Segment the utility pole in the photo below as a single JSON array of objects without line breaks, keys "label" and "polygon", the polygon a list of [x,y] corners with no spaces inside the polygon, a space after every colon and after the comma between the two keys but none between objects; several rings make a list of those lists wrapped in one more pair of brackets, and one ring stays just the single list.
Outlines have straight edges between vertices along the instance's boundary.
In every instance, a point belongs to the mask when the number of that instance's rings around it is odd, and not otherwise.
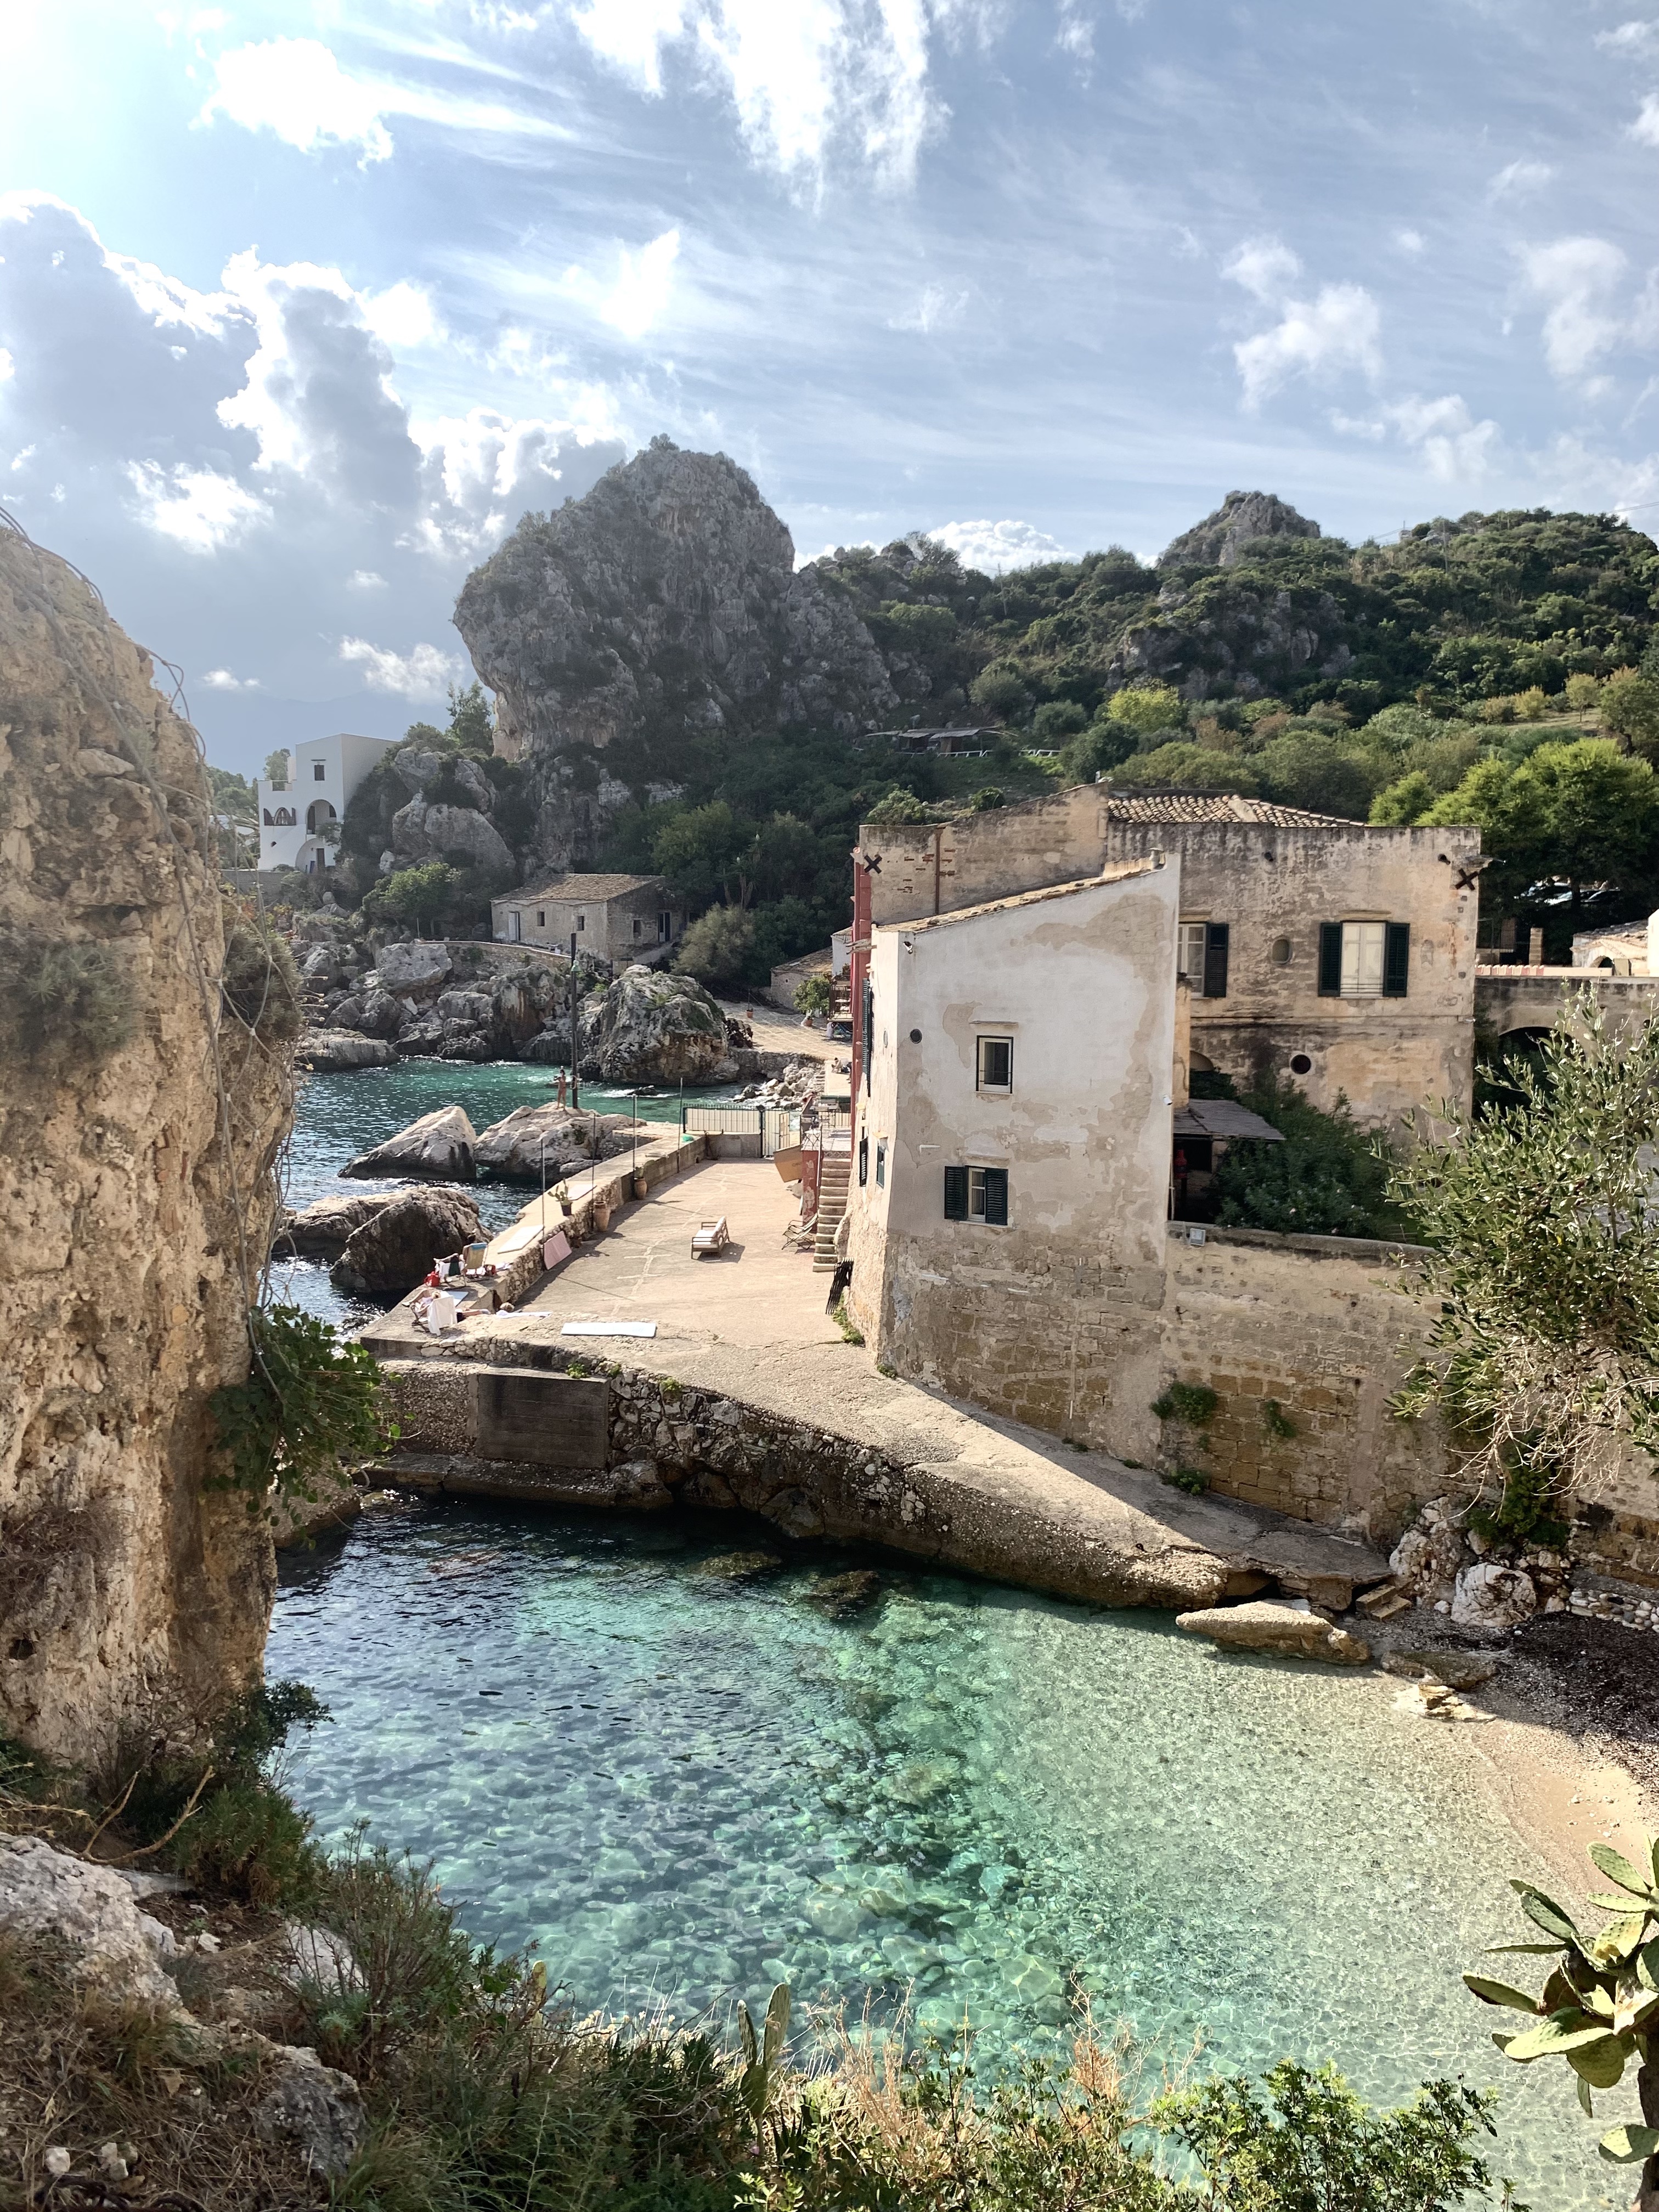
[{"label": "utility pole", "polygon": [[570,1034],[571,1103],[573,1111],[579,1104],[579,1095],[577,1069],[577,1018],[578,999],[576,971],[577,937],[573,932],[569,939]]}]

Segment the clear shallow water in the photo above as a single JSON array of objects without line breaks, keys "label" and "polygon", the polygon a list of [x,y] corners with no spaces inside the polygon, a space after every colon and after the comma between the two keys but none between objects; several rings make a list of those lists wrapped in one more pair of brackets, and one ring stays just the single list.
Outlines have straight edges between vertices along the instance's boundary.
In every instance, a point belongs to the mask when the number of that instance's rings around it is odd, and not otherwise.
[{"label": "clear shallow water", "polygon": [[[349,1161],[431,1111],[455,1103],[463,1107],[479,1132],[521,1106],[549,1103],[555,1094],[556,1070],[520,1062],[468,1063],[420,1059],[381,1068],[301,1078],[283,1178],[284,1203],[295,1212],[327,1194],[396,1189],[398,1181],[341,1181],[340,1170]],[[332,1285],[323,1263],[286,1260],[272,1268],[272,1293],[336,1322],[358,1327],[380,1310],[373,1304],[343,1297]],[[510,1226],[532,1194],[522,1184],[481,1182],[468,1188],[477,1198],[487,1234]],[[675,1091],[638,1097],[640,1119],[678,1124],[682,1097]],[[630,1111],[635,1094],[583,1082],[581,1103],[601,1112]],[[695,1104],[726,1102],[732,1095],[729,1089],[686,1091],[684,1103]]]},{"label": "clear shallow water", "polygon": [[1213,1654],[1158,1614],[1104,1613],[951,1577],[884,1570],[885,1598],[856,1621],[830,1624],[805,1600],[829,1556],[744,1587],[699,1571],[706,1558],[753,1540],[724,1520],[641,1525],[453,1506],[366,1516],[337,1553],[290,1559],[270,1635],[269,1668],[309,1681],[336,1716],[293,1760],[292,1784],[330,1839],[365,1817],[374,1838],[431,1858],[475,1938],[534,1943],[575,2001],[627,2007],[655,1994],[687,2010],[790,1979],[798,1994],[891,2006],[913,1984],[923,2021],[945,2027],[968,2011],[996,2049],[1053,2039],[1074,1990],[1180,2056],[1202,2030],[1212,2064],[1258,2068],[1285,2054],[1336,2060],[1370,2098],[1395,2099],[1443,2071],[1505,2090],[1502,2160],[1538,2212],[1614,2202],[1571,2094],[1541,2069],[1506,2069],[1487,2040],[1492,2021],[1457,1981],[1485,1943],[1509,1937],[1506,1876],[1535,1869],[1490,1804],[1460,1739],[1392,1711],[1393,1682]]}]

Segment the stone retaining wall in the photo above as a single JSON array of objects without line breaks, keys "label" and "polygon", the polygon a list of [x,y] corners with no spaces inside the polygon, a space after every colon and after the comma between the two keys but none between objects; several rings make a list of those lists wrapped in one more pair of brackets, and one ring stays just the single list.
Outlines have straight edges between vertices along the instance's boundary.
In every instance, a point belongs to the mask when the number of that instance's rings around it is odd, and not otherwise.
[{"label": "stone retaining wall", "polygon": [[[386,1389],[400,1431],[398,1450],[374,1471],[379,1479],[435,1493],[643,1510],[664,1510],[677,1502],[707,1510],[741,1510],[763,1516],[790,1538],[826,1538],[880,1546],[1018,1585],[1106,1604],[1187,1607],[1261,1588],[1266,1575],[1185,1539],[1114,1547],[1097,1523],[1064,1517],[955,1479],[947,1469],[906,1465],[864,1443],[662,1376],[610,1365],[600,1378],[608,1388],[609,1465],[583,1469],[478,1455],[478,1386],[493,1349],[485,1339],[466,1347],[467,1357],[386,1363]],[[539,1347],[538,1381],[586,1364],[550,1346]],[[514,1340],[500,1346],[503,1358],[524,1358],[526,1346]]]}]

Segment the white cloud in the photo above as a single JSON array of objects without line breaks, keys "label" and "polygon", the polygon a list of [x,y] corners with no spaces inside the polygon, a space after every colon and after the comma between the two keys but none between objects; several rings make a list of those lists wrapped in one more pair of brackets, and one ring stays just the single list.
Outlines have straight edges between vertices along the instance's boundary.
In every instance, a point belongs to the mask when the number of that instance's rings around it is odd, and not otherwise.
[{"label": "white cloud", "polygon": [[1541,161],[1517,159],[1496,173],[1489,181],[1487,198],[1494,202],[1507,198],[1519,198],[1542,189],[1555,175],[1554,168]]},{"label": "white cloud", "polygon": [[596,55],[653,97],[663,91],[663,52],[686,41],[705,78],[732,100],[743,137],[758,162],[809,185],[820,179],[835,146],[843,143],[887,182],[908,183],[920,152],[946,112],[928,88],[933,16],[946,21],[958,12],[943,0],[587,0],[569,9],[569,20]]},{"label": "white cloud", "polygon": [[888,321],[889,329],[927,334],[959,326],[965,316],[972,297],[967,289],[957,289],[936,283],[927,284],[913,306]]},{"label": "white cloud", "polygon": [[264,128],[301,152],[314,153],[330,147],[356,148],[360,167],[390,158],[394,146],[384,118],[401,115],[464,133],[554,138],[566,135],[562,129],[541,115],[410,84],[356,77],[343,68],[331,49],[315,39],[279,37],[233,49],[215,60],[216,88],[200,110],[197,122],[210,125],[220,113],[252,132]]},{"label": "white cloud", "polygon": [[363,321],[390,349],[401,349],[441,343],[447,335],[428,294],[406,280],[401,280],[380,293],[360,295]]},{"label": "white cloud", "polygon": [[943,523],[930,528],[927,534],[953,548],[965,564],[993,574],[1033,563],[1063,560],[1072,557],[1054,538],[1021,520],[984,520]]},{"label": "white cloud", "polygon": [[1302,264],[1297,254],[1275,238],[1260,238],[1243,243],[1223,267],[1223,275],[1243,287],[1265,303],[1275,303],[1284,297],[1302,270]]},{"label": "white cloud", "polygon": [[15,366],[13,357],[9,350],[0,347],[0,384],[9,380],[15,374]]},{"label": "white cloud", "polygon": [[1450,394],[1431,400],[1413,397],[1385,406],[1382,411],[1406,442],[1421,454],[1434,477],[1443,482],[1475,482],[1492,472],[1501,434],[1497,423],[1489,418],[1476,422],[1461,395]]},{"label": "white cloud", "polygon": [[1095,26],[1093,21],[1084,10],[1080,0],[1060,0],[1055,41],[1056,47],[1085,66],[1093,60],[1095,51]]},{"label": "white cloud", "polygon": [[661,319],[668,307],[673,265],[679,252],[680,234],[676,228],[660,234],[635,253],[621,248],[619,275],[598,308],[600,319],[631,340],[641,340]]},{"label": "white cloud", "polygon": [[661,48],[680,39],[684,30],[684,0],[588,0],[588,4],[574,11],[573,22],[594,52],[654,97],[662,94]]},{"label": "white cloud", "polygon": [[1393,241],[1398,250],[1412,257],[1420,256],[1425,250],[1427,241],[1420,232],[1410,227],[1404,227],[1395,230],[1393,235]]},{"label": "white cloud", "polygon": [[1659,21],[1628,21],[1613,29],[1598,33],[1595,42],[1599,48],[1615,52],[1637,56],[1659,52]]},{"label": "white cloud", "polygon": [[1583,235],[1522,251],[1524,278],[1532,292],[1546,304],[1543,330],[1546,356],[1551,371],[1564,381],[1584,378],[1595,362],[1617,343],[1623,331],[1620,318],[1612,310],[1613,296],[1627,265],[1625,253],[1611,241]]},{"label": "white cloud", "polygon": [[1644,99],[1636,122],[1630,126],[1631,135],[1644,144],[1659,149],[1659,94],[1650,94]]},{"label": "white cloud", "polygon": [[358,147],[363,164],[389,158],[393,142],[382,120],[383,103],[377,88],[348,75],[328,46],[313,39],[281,37],[239,47],[217,58],[216,87],[201,111],[200,121],[210,122],[221,112],[247,130],[270,129],[287,143],[307,153],[330,145]]},{"label": "white cloud", "polygon": [[1332,410],[1328,418],[1333,427],[1340,435],[1358,437],[1374,442],[1381,441],[1386,434],[1388,426],[1385,421],[1377,418],[1350,416],[1339,410]]},{"label": "white cloud", "polygon": [[126,463],[125,472],[137,495],[139,514],[147,526],[197,552],[216,552],[244,535],[252,526],[270,520],[269,507],[231,477],[215,471],[177,464],[170,471],[152,460]]},{"label": "white cloud", "polygon": [[240,678],[226,668],[214,668],[205,672],[200,680],[204,686],[214,690],[230,692],[256,691],[261,688],[259,678]]},{"label": "white cloud", "polygon": [[359,590],[382,590],[387,588],[386,578],[370,569],[358,568],[351,571],[347,579],[348,586]]},{"label": "white cloud", "polygon": [[361,665],[368,687],[417,702],[445,698],[449,685],[462,679],[462,665],[458,656],[446,654],[431,643],[417,642],[407,655],[378,647],[363,639],[348,635],[339,640],[338,658],[345,663]]},{"label": "white cloud", "polygon": [[1380,312],[1370,293],[1355,283],[1324,285],[1312,301],[1285,299],[1280,320],[1273,328],[1234,344],[1233,351],[1244,387],[1245,405],[1252,410],[1293,377],[1305,374],[1320,380],[1352,371],[1374,380],[1381,373]]}]

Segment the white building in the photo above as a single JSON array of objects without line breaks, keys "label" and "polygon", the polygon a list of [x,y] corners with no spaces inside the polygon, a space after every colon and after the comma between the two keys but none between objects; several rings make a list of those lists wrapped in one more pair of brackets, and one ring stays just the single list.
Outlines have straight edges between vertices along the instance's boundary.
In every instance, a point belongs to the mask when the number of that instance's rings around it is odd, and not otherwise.
[{"label": "white building", "polygon": [[255,783],[259,834],[258,866],[264,871],[284,868],[311,874],[336,865],[337,828],[331,834],[329,825],[339,822],[352,795],[374,768],[404,741],[338,732],[288,750],[288,784],[280,789],[262,776]]},{"label": "white building", "polygon": [[1174,854],[1121,863],[1097,876],[915,921],[874,927],[861,1024],[864,1072],[854,1133],[848,1256],[854,1262],[848,1307],[880,1358],[898,1371],[1021,1419],[1046,1419],[1027,1399],[1034,1339],[1066,1345],[1083,1330],[1090,1360],[1121,1330],[1141,1336],[1162,1303],[1178,1048],[1176,967],[1181,867]]}]

